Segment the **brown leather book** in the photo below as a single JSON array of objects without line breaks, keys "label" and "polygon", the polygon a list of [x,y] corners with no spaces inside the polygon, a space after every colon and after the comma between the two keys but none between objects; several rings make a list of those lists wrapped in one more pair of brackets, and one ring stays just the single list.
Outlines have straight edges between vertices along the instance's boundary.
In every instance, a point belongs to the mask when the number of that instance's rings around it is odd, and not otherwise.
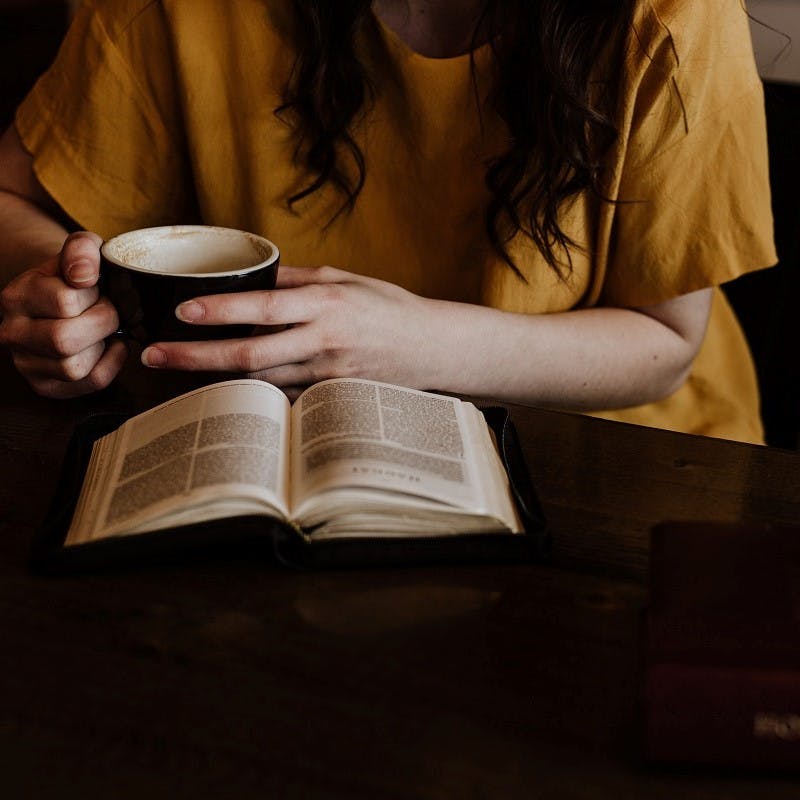
[{"label": "brown leather book", "polygon": [[643,679],[642,692],[645,755],[651,761],[800,771],[800,526],[786,526],[710,523],[667,523],[655,527],[651,536],[650,602],[642,622]]}]

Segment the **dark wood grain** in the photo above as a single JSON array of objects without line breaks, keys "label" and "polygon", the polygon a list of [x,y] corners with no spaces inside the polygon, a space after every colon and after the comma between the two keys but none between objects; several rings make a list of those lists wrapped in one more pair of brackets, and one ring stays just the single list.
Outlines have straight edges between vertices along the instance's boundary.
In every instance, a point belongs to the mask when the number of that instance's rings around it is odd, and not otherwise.
[{"label": "dark wood grain", "polygon": [[513,413],[554,538],[552,564],[296,572],[252,556],[51,579],[30,576],[25,564],[31,540],[46,511],[73,424],[98,408],[140,408],[179,388],[173,379],[131,371],[116,389],[94,398],[58,404],[33,396],[3,358],[0,368],[3,391],[0,431],[0,777],[5,797],[142,797],[411,798],[797,798],[800,782],[789,777],[652,769],[641,762],[636,708],[638,620],[646,599],[647,535],[653,523],[669,518],[796,521],[800,516],[800,465],[797,454],[626,426],[573,415],[518,408]]}]

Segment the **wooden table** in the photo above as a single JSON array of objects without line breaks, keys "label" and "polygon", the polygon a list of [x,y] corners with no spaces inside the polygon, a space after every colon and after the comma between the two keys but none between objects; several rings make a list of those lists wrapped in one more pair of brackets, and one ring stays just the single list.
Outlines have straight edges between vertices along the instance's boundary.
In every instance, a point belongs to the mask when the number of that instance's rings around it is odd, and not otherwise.
[{"label": "wooden table", "polygon": [[467,566],[299,572],[248,558],[60,578],[31,577],[26,568],[27,551],[52,494],[69,433],[76,419],[94,408],[144,405],[157,397],[166,373],[152,375],[145,394],[131,392],[141,375],[98,397],[67,403],[33,397],[4,357],[0,361],[0,696],[0,785],[6,798],[150,798],[154,797],[363,798],[503,798],[794,798],[800,797],[800,778],[650,768],[641,761],[636,707],[638,619],[646,599],[647,535],[653,523],[668,519],[800,520],[800,455],[531,409],[513,409],[527,459],[555,538],[550,565]]}]

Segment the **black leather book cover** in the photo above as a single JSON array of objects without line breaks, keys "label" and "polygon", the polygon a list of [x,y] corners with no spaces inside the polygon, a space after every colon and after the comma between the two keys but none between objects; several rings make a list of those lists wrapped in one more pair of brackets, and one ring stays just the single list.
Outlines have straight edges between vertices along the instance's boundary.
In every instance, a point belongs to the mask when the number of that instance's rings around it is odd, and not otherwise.
[{"label": "black leather book cover", "polygon": [[480,408],[494,434],[515,502],[525,530],[523,534],[475,534],[397,538],[357,538],[308,542],[274,518],[252,515],[204,522],[142,534],[111,538],[74,546],[65,546],[64,542],[78,498],[94,441],[118,427],[126,419],[125,415],[114,413],[92,415],[77,426],[66,453],[56,494],[52,500],[44,522],[33,543],[29,565],[33,571],[47,573],[70,572],[117,566],[145,565],[160,562],[241,554],[250,557],[256,554],[295,567],[342,567],[410,564],[505,562],[541,560],[548,556],[549,532],[508,410],[500,407]]}]

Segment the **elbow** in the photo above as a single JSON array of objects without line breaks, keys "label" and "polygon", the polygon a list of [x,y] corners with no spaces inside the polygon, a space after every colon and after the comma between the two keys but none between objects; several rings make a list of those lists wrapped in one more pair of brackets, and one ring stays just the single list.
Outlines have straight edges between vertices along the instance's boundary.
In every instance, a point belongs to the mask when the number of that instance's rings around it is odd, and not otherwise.
[{"label": "elbow", "polygon": [[655,368],[651,389],[655,395],[650,402],[662,400],[678,391],[686,382],[705,338],[712,302],[712,289],[707,288],[646,308],[641,308],[637,310],[660,325],[659,336],[651,340],[651,347],[656,341],[656,353],[651,355],[652,364]]},{"label": "elbow", "polygon": [[650,384],[652,395],[644,402],[656,402],[666,399],[684,386],[692,371],[693,365],[699,349],[699,344],[681,339],[679,347],[673,349],[668,355],[652,356],[654,364],[660,364]]},{"label": "elbow", "polygon": [[691,373],[694,358],[672,370],[669,375],[665,376],[664,384],[658,396],[654,398],[654,402],[667,398],[684,386]]}]

